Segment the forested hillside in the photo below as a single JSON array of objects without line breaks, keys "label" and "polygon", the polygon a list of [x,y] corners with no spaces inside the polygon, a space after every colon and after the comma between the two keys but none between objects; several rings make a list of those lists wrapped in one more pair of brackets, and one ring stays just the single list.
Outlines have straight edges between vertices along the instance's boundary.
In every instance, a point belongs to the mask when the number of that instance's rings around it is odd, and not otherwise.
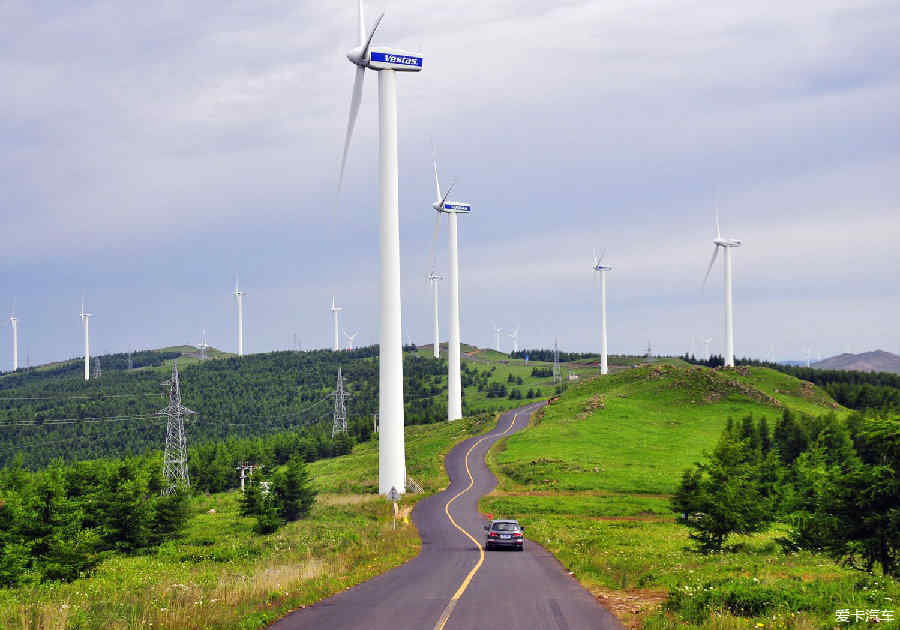
[{"label": "forested hillside", "polygon": [[[180,352],[149,352],[132,355],[132,369],[127,369],[128,354],[100,356],[103,372],[99,379],[84,382],[80,361],[20,371],[0,377],[0,466],[10,461],[19,452],[28,468],[40,467],[57,457],[73,460],[141,453],[164,446],[166,418],[155,415],[167,405],[164,382],[169,377],[172,361]],[[197,413],[188,417],[189,441],[194,444],[239,437],[253,437],[287,431],[329,420],[333,407],[332,396],[339,366],[349,393],[348,414],[351,424],[371,426],[372,415],[377,408],[377,346],[346,352],[280,352],[200,361],[182,357],[179,366],[183,403]],[[407,424],[432,422],[445,417],[446,362],[407,354],[404,363]]]}]

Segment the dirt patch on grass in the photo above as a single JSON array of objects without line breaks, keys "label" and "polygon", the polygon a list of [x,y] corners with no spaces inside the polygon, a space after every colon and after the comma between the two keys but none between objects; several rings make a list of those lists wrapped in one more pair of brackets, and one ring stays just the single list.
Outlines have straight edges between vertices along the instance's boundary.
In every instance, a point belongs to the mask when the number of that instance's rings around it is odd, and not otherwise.
[{"label": "dirt patch on grass", "polygon": [[656,612],[661,604],[667,599],[668,593],[664,591],[638,589],[622,591],[615,591],[593,586],[591,592],[605,608],[615,615],[625,627],[631,630],[638,630],[642,625],[645,617]]},{"label": "dirt patch on grass", "polygon": [[356,505],[377,500],[382,497],[377,494],[323,494],[318,494],[316,499],[319,503],[327,505]]}]

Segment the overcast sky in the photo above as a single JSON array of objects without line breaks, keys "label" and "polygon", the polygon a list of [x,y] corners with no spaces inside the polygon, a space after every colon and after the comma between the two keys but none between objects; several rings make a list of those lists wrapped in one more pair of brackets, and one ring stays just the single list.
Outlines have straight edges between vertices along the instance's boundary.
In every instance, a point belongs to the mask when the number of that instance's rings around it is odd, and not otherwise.
[{"label": "overcast sky", "polygon": [[[431,302],[425,283],[434,217],[430,143],[436,144],[443,184],[457,181],[453,196],[473,203],[473,213],[460,219],[462,340],[482,346],[493,343],[492,321],[508,330],[520,325],[520,344],[598,350],[598,295],[591,278],[591,248],[607,251],[610,351],[680,353],[705,336],[720,353],[723,339],[722,272],[720,261],[703,290],[717,203],[724,235],[745,241],[734,253],[735,353],[783,359],[875,349],[900,350],[900,4],[892,1],[731,3],[616,0],[601,2],[401,2],[368,4],[368,22],[387,10],[375,42],[424,51],[424,70],[398,78],[401,248],[405,332],[417,343],[431,342]],[[245,298],[245,346],[248,353],[291,348],[296,333],[304,348],[330,346],[332,293],[359,345],[377,343],[377,76],[368,72],[341,203],[333,201],[354,70],[344,53],[356,44],[356,4],[270,0],[124,3],[8,0],[0,3],[0,154],[3,296],[20,318],[20,361],[34,364],[81,354],[80,295],[87,298],[94,349],[102,353],[199,341],[202,328],[216,348],[235,350],[234,274],[238,272]],[[9,328],[0,339],[0,370],[11,367]],[[446,272],[446,228],[443,223],[437,249],[438,272]],[[441,284],[441,335],[445,340],[447,292]]]}]

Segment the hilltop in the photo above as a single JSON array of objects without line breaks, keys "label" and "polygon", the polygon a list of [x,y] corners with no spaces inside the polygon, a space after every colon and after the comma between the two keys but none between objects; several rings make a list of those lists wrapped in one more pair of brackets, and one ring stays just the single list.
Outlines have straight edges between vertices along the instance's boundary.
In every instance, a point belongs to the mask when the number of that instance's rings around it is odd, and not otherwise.
[{"label": "hilltop", "polygon": [[884,372],[900,374],[900,356],[881,350],[877,350],[857,354],[845,353],[824,359],[811,365],[812,368],[827,370],[841,370],[871,372]]},{"label": "hilltop", "polygon": [[[571,386],[535,417],[532,426],[497,445],[487,460],[500,481],[496,490],[480,501],[480,510],[495,517],[516,518],[527,527],[529,538],[545,547],[628,628],[749,628],[747,618],[762,622],[761,605],[739,615],[722,607],[714,620],[705,615],[698,621],[684,612],[691,597],[709,597],[719,587],[737,610],[745,602],[777,599],[782,590],[797,600],[803,592],[805,608],[793,607],[797,619],[782,620],[780,609],[771,627],[793,629],[825,626],[838,601],[855,601],[858,574],[808,550],[784,555],[775,540],[784,533],[778,529],[737,539],[735,548],[727,553],[704,555],[690,553],[687,529],[677,523],[670,503],[684,472],[714,447],[730,419],[740,426],[746,417],[766,418],[770,434],[787,410],[796,417],[850,414],[820,387],[767,367],[714,369],[668,361],[589,379]],[[896,588],[877,595],[896,596]]]}]

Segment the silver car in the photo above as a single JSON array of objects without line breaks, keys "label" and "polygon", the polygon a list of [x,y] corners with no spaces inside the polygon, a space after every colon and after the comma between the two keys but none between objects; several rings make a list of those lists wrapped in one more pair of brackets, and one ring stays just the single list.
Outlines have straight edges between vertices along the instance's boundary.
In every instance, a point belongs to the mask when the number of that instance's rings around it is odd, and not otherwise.
[{"label": "silver car", "polygon": [[485,525],[483,529],[487,532],[486,536],[485,549],[490,550],[497,548],[510,548],[519,551],[524,551],[524,527],[520,526],[517,520],[493,520],[489,525]]}]

